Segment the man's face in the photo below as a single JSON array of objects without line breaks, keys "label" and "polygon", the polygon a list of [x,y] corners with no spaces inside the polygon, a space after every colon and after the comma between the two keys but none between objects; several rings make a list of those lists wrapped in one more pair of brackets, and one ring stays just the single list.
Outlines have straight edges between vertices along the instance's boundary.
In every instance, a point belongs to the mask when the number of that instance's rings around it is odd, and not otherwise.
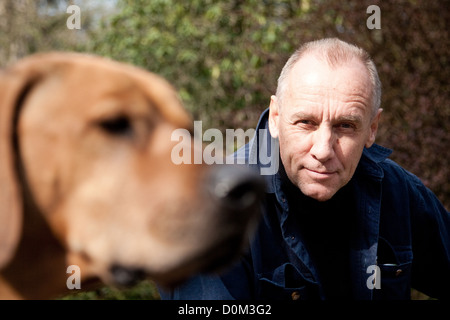
[{"label": "man's face", "polygon": [[375,139],[381,109],[373,117],[371,99],[372,86],[365,66],[356,59],[336,68],[331,68],[324,62],[310,55],[301,58],[292,69],[287,79],[287,85],[281,106],[274,95],[271,100],[269,120],[269,128],[272,136],[279,139],[281,160],[291,182],[298,187],[306,195],[320,201],[328,200],[351,179],[356,169],[364,148],[372,145]]}]

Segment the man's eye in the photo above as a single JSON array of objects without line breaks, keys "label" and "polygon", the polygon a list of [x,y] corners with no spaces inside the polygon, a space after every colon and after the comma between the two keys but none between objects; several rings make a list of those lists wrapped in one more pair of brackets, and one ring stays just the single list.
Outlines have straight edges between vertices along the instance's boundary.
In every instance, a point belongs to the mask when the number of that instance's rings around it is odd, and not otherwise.
[{"label": "man's eye", "polygon": [[311,120],[306,120],[306,119],[304,120],[300,120],[296,123],[298,124],[303,125],[311,125],[313,124]]},{"label": "man's eye", "polygon": [[128,117],[124,116],[119,116],[111,118],[102,120],[99,123],[100,128],[109,134],[120,135],[130,134],[132,130],[131,122],[130,121]]},{"label": "man's eye", "polygon": [[350,123],[342,123],[337,126],[341,129],[347,130],[352,129],[352,130],[355,129],[355,125],[354,125]]}]

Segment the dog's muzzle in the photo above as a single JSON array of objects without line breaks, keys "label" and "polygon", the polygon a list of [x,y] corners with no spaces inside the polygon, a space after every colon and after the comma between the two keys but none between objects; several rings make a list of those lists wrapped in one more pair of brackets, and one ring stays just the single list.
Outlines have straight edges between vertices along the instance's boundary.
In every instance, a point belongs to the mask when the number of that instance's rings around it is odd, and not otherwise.
[{"label": "dog's muzzle", "polygon": [[[212,167],[204,184],[206,200],[212,207],[211,214],[215,216],[216,224],[215,229],[211,231],[212,236],[205,240],[206,246],[196,255],[191,257],[189,264],[195,264],[200,268],[199,272],[215,272],[221,270],[242,254],[243,250],[248,244],[249,239],[253,234],[260,216],[261,201],[265,193],[265,186],[264,179],[256,172],[243,165],[219,165]],[[145,277],[145,271],[138,268],[132,268],[116,264],[109,269],[115,283],[120,286],[127,286],[134,285]],[[170,287],[172,279],[165,279]],[[175,283],[181,282],[179,278]]]}]

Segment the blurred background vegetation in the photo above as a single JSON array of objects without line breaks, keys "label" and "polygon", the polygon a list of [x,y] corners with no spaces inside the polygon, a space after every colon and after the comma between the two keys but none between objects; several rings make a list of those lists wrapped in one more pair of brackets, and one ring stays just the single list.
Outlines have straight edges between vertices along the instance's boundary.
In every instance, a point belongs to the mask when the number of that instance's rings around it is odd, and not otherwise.
[{"label": "blurred background vegetation", "polygon": [[[260,113],[269,105],[270,97],[275,91],[277,77],[290,54],[303,42],[325,37],[337,37],[365,48],[372,56],[377,66],[383,86],[382,117],[377,142],[395,150],[391,158],[416,175],[437,194],[448,210],[450,206],[450,97],[449,38],[450,0],[363,0],[341,1],[307,0],[233,0],[225,1],[203,0],[182,1],[170,0],[81,0],[77,1],[57,0],[0,0],[0,67],[4,67],[31,53],[52,50],[68,50],[94,53],[137,65],[162,75],[176,87],[182,99],[195,118],[205,121],[203,127],[252,129],[256,124]],[[65,11],[70,4],[77,4],[81,10],[81,30],[69,30],[65,24],[70,14]],[[369,15],[366,11],[369,5],[378,5],[381,10],[381,30],[369,30],[366,25]]]},{"label": "blurred background vegetation", "polygon": [[[437,194],[446,207],[450,209],[450,95],[449,40],[450,0],[366,0],[362,1],[286,0],[232,0],[228,1],[206,0],[179,1],[173,0],[78,0],[0,0],[0,67],[5,66],[30,53],[52,50],[68,50],[94,53],[137,65],[160,74],[174,84],[186,106],[196,118],[204,121],[204,128],[250,128],[255,126],[259,115],[269,104],[270,95],[275,92],[277,77],[290,54],[303,42],[324,37],[337,37],[363,47],[371,54],[378,68],[383,85],[382,105],[384,112],[377,142],[394,150],[393,159],[418,176]],[[65,24],[70,14],[65,11],[70,4],[77,4],[81,10],[81,30],[69,30]],[[381,8],[381,30],[369,30],[365,24],[368,18],[367,7],[374,4]]]}]

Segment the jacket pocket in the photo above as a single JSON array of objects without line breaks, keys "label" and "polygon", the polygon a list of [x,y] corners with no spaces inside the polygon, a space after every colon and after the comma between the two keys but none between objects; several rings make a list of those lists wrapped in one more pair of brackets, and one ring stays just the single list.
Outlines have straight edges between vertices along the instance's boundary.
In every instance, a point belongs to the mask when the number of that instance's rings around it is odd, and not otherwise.
[{"label": "jacket pocket", "polygon": [[387,300],[405,300],[410,299],[411,295],[411,267],[412,263],[410,262],[397,265],[398,264],[389,264],[379,265],[380,271],[381,283],[381,287],[379,290],[375,290],[374,295],[374,299]]},{"label": "jacket pocket", "polygon": [[297,300],[318,299],[319,297],[317,284],[311,282],[305,279],[299,271],[290,263],[286,263],[269,272],[258,275],[257,293],[257,297],[261,299],[284,300]]},{"label": "jacket pocket", "polygon": [[[412,251],[410,247],[396,246],[391,245],[386,239],[380,238],[379,243],[378,257],[377,259],[380,270],[380,276],[381,284],[380,289],[374,289],[374,299],[379,300],[406,300],[411,298],[411,280],[412,258]],[[381,250],[380,250],[383,246],[385,247]]]}]

